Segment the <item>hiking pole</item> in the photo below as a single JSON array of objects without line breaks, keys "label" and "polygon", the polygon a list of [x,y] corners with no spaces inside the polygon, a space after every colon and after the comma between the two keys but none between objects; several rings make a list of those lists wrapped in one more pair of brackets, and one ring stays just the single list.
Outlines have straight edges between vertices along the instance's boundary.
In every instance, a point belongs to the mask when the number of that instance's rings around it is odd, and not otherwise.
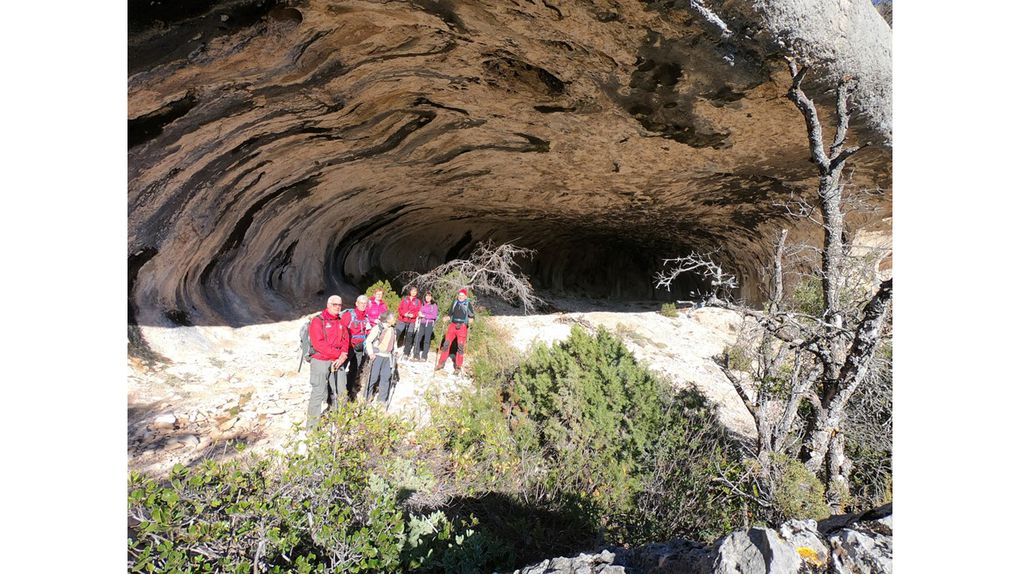
[{"label": "hiking pole", "polygon": [[[446,331],[443,334],[443,343],[441,343],[437,353],[436,365],[433,371],[433,378],[436,371],[439,367],[439,359],[442,354],[442,347],[445,343],[446,335]],[[447,322],[447,317],[444,317],[442,321],[443,325],[445,326]]]},{"label": "hiking pole", "polygon": [[[469,323],[464,323],[466,329],[463,349],[458,349],[464,356],[466,361],[466,351],[470,334],[471,329]],[[463,364],[459,370],[459,371],[463,371]],[[463,372],[461,372],[460,375],[463,376]]]},{"label": "hiking pole", "polygon": [[390,379],[390,384],[386,401],[385,400],[384,412],[388,412],[390,405],[395,394],[396,388],[399,381],[398,362],[398,354],[394,353],[391,357],[393,364]]}]

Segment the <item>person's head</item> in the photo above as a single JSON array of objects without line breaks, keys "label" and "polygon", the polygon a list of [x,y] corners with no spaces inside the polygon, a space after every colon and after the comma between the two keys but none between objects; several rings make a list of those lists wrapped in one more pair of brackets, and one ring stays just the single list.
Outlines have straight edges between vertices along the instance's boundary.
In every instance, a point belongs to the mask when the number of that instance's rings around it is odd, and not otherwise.
[{"label": "person's head", "polygon": [[396,314],[391,311],[386,311],[380,318],[380,323],[387,326],[392,325],[396,323]]},{"label": "person's head", "polygon": [[466,288],[463,288],[458,291],[457,296],[457,300],[460,301],[465,301],[468,297],[468,292]]},{"label": "person's head", "polygon": [[409,289],[409,296],[413,298],[417,296],[418,292],[417,288],[413,286],[412,285]]},{"label": "person's head", "polygon": [[337,295],[333,295],[328,298],[326,306],[327,310],[332,314],[337,315],[340,313],[342,305],[342,298]]},{"label": "person's head", "polygon": [[432,293],[430,292],[426,292],[424,296],[424,300],[428,303],[432,303],[433,299]]},{"label": "person's head", "polygon": [[382,300],[384,292],[383,289],[378,289],[373,293],[373,298],[377,301],[378,301]]},{"label": "person's head", "polygon": [[367,308],[367,305],[370,299],[365,295],[359,295],[356,300],[355,305],[358,310],[363,311]]}]

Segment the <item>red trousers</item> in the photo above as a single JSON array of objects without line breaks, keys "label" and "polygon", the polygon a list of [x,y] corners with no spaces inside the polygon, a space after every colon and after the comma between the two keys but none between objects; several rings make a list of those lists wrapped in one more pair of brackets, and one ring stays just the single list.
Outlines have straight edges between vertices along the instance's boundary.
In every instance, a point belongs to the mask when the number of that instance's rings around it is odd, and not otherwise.
[{"label": "red trousers", "polygon": [[438,367],[443,367],[450,353],[450,347],[453,340],[457,338],[457,350],[455,356],[455,368],[460,369],[463,363],[468,329],[468,324],[461,324],[451,323],[448,327],[441,349],[442,351],[438,361]]}]

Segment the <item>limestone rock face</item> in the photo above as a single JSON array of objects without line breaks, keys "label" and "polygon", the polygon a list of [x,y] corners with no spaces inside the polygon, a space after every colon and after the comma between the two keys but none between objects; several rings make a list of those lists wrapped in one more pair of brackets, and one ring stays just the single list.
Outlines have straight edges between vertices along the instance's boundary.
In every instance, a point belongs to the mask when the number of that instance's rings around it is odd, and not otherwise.
[{"label": "limestone rock face", "polygon": [[812,520],[792,520],[781,525],[778,530],[767,528],[754,528],[729,534],[708,547],[684,540],[642,546],[631,550],[621,549],[605,550],[597,554],[581,554],[572,558],[555,558],[515,571],[515,574],[595,572],[625,572],[629,574],[778,574],[847,573],[892,574],[892,547],[891,504],[876,512],[884,516],[863,519],[858,515],[839,525],[820,526]]},{"label": "limestone rock face", "polygon": [[[493,2],[480,0],[344,1],[221,0],[217,2],[155,3],[129,2],[128,255],[131,320],[147,325],[239,325],[291,319],[320,306],[330,292],[350,297],[363,282],[409,270],[422,270],[467,253],[479,240],[512,241],[538,251],[525,268],[539,288],[625,298],[653,297],[651,276],[665,257],[711,250],[741,278],[744,297],[757,298],[759,274],[778,226],[797,227],[779,202],[814,191],[816,173],[809,161],[803,119],[784,96],[790,77],[776,45],[803,2],[671,2],[628,0]],[[831,0],[843,16],[833,42],[874,42],[872,57],[844,61],[845,48],[808,33],[796,43],[818,56],[818,78],[839,67],[881,84],[882,50],[888,50],[888,25],[867,19],[867,0]],[[887,113],[882,97],[857,100],[869,106],[854,125],[853,137],[876,144],[854,158],[854,186],[890,189]],[[877,212],[852,222],[853,229],[889,217],[891,194],[876,199]]]}]

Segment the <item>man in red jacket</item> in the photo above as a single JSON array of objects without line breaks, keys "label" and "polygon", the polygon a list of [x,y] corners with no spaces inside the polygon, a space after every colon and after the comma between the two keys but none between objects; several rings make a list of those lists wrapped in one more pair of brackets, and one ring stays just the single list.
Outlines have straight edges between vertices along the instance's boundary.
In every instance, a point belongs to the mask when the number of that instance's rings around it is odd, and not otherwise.
[{"label": "man in red jacket", "polygon": [[[329,401],[330,390],[335,404],[347,400],[347,393],[338,393],[337,383],[341,367],[347,358],[349,344],[347,330],[341,323],[339,319],[342,303],[341,296],[333,295],[328,298],[326,309],[311,319],[309,327],[309,340],[315,352],[311,355],[310,368],[310,380],[311,388],[308,408],[307,425],[309,429],[314,428],[321,414],[322,401]],[[327,409],[336,405],[328,404]]]},{"label": "man in red jacket", "polygon": [[398,320],[396,328],[397,346],[399,346],[400,337],[404,335],[404,356],[409,356],[416,331],[417,318],[423,303],[417,298],[418,290],[413,286],[409,288],[408,296],[402,299],[398,307]]}]

